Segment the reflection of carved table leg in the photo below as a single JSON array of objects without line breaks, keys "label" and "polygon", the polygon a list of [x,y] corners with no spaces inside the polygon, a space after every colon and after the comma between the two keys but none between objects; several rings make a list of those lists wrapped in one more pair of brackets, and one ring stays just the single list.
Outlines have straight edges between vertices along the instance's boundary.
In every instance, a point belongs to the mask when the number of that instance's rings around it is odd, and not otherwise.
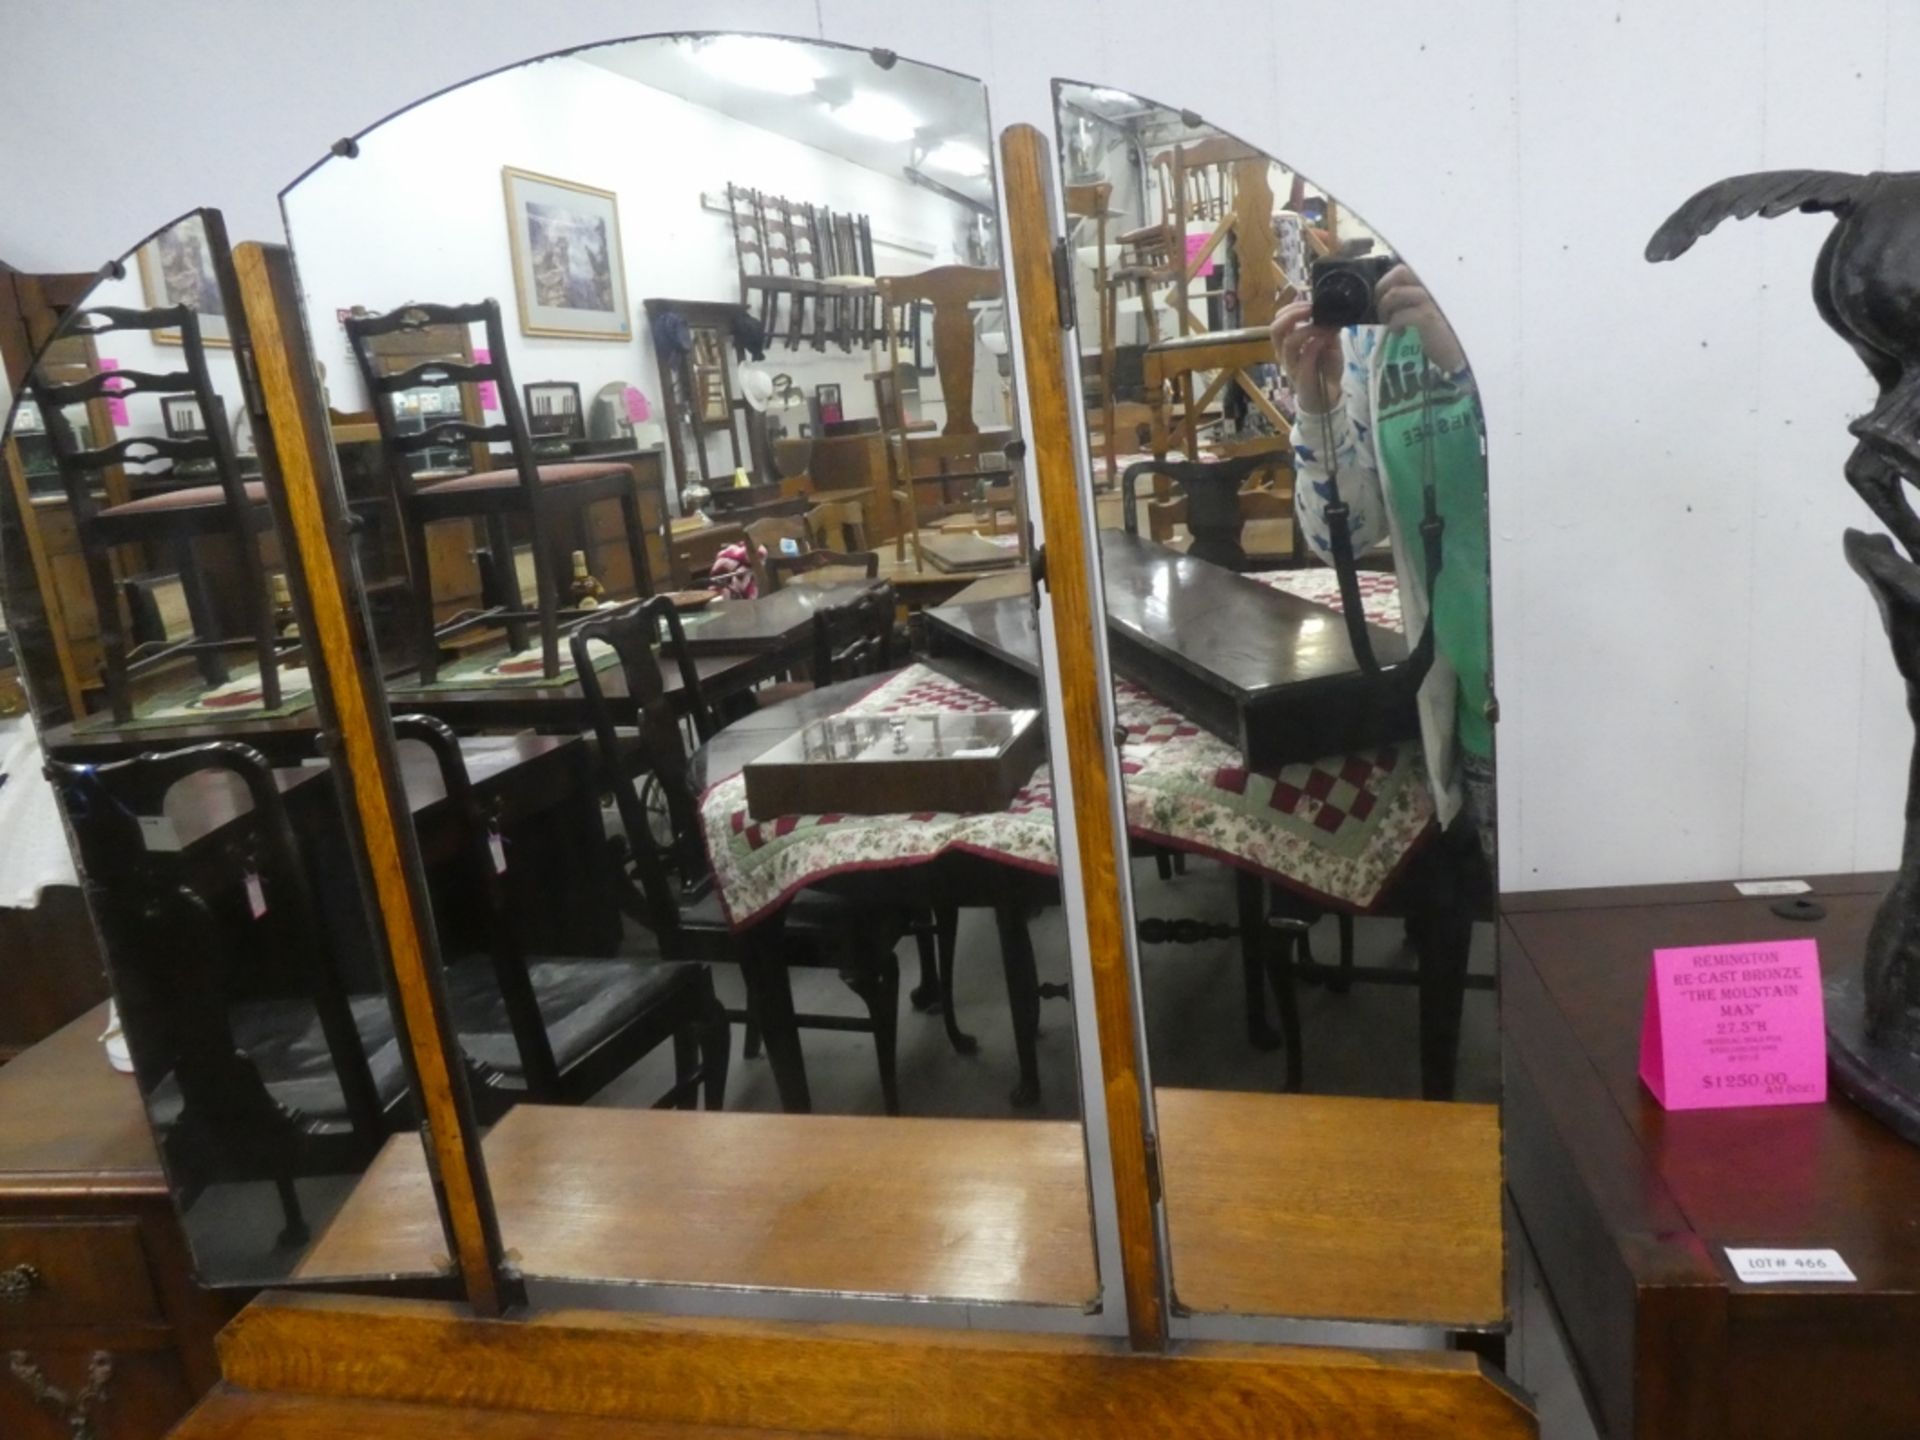
[{"label": "reflection of carved table leg", "polygon": [[1023,907],[1016,901],[1002,901],[995,908],[1019,1068],[1019,1081],[1010,1098],[1014,1107],[1027,1108],[1038,1104],[1040,1099],[1037,1053],[1040,995],[1035,956]]},{"label": "reflection of carved table leg", "polygon": [[40,1405],[64,1424],[72,1440],[100,1440],[92,1418],[104,1399],[113,1373],[112,1355],[104,1351],[94,1351],[90,1358],[85,1381],[73,1395],[50,1383],[43,1371],[21,1349],[9,1353],[9,1370]]}]

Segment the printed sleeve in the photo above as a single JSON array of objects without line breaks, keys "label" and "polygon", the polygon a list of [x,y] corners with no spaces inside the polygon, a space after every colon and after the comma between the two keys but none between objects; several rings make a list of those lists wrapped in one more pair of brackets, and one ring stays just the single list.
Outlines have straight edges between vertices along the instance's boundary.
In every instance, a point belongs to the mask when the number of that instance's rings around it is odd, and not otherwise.
[{"label": "printed sleeve", "polygon": [[1354,327],[1342,333],[1343,369],[1341,402],[1327,415],[1297,413],[1292,429],[1296,512],[1306,546],[1327,565],[1334,563],[1325,510],[1337,497],[1349,506],[1349,526],[1354,554],[1362,553],[1388,538],[1388,528],[1372,422],[1371,387],[1373,351],[1379,338],[1375,327]]}]

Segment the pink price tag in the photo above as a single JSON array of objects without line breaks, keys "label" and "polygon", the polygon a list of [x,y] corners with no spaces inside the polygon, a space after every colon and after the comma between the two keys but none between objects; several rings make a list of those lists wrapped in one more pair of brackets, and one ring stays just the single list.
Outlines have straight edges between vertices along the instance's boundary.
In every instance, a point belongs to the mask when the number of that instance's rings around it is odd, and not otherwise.
[{"label": "pink price tag", "polygon": [[[108,387],[109,391],[105,401],[110,422],[116,426],[123,427],[129,425],[130,421],[128,406],[125,400],[112,393],[123,388],[125,382],[115,382]],[[97,362],[101,371],[106,372],[114,371],[120,369],[120,362],[116,359],[102,357]]]},{"label": "pink price tag", "polygon": [[[496,411],[500,409],[499,395],[496,383],[491,381],[481,381],[477,387],[477,395],[482,411]],[[472,352],[473,360],[475,364],[487,364],[491,362],[490,347],[475,347]]]},{"label": "pink price tag", "polygon": [[258,872],[250,870],[244,876],[244,887],[252,917],[257,920],[265,915],[268,909],[261,879]]},{"label": "pink price tag", "polygon": [[488,845],[490,854],[496,875],[504,875],[508,869],[503,839],[498,828],[489,830]]},{"label": "pink price tag", "polygon": [[626,416],[629,422],[634,424],[645,423],[650,419],[651,411],[650,404],[644,393],[636,387],[629,385],[624,392],[624,400]]},{"label": "pink price tag", "polygon": [[1639,1075],[1660,1103],[1670,1110],[1821,1103],[1826,1099],[1826,1050],[1823,997],[1817,942],[1809,938],[1782,941],[1655,950],[1643,1017]]}]

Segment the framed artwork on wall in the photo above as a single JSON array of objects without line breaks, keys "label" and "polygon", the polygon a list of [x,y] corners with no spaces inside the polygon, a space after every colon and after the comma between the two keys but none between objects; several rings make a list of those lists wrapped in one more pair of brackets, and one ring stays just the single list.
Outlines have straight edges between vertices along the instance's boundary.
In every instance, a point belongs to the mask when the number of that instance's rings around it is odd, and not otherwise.
[{"label": "framed artwork on wall", "polygon": [[[137,256],[145,303],[150,308],[185,304],[197,312],[203,341],[209,346],[230,347],[224,302],[201,221],[197,216],[167,229],[139,249]],[[181,331],[175,328],[152,331],[153,338],[159,344],[182,345]]]},{"label": "framed artwork on wall", "polygon": [[522,333],[531,336],[628,341],[632,334],[615,193],[510,167],[503,167],[503,183]]}]

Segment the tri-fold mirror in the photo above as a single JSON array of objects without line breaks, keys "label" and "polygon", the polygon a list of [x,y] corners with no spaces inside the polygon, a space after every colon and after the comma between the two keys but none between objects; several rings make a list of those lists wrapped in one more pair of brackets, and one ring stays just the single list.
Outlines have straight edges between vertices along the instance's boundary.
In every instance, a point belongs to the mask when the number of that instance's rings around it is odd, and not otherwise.
[{"label": "tri-fold mirror", "polygon": [[[1333,194],[1194,115],[1090,84],[1057,85],[1059,234],[1031,194],[1002,199],[983,86],[891,53],[754,35],[673,35],[575,49],[475,78],[344,141],[281,196],[289,246],[229,250],[217,213],[187,215],[106,273],[37,360],[11,421],[0,523],[7,617],[112,974],[133,1066],[206,1282],[475,1285],[715,1311],[802,1291],[791,1313],[857,1315],[904,1300],[954,1323],[1144,1331],[1136,1295],[1157,1289],[1177,1331],[1281,1319],[1497,1332],[1504,1323],[1484,424],[1461,345],[1413,266]],[[1014,360],[1036,325],[1006,261],[1057,242],[1076,397],[1025,413]],[[1042,634],[1064,602],[1029,513],[1039,496],[1067,497],[1046,546],[1086,546],[1094,643]],[[1088,953],[1082,877],[1112,843],[1134,942],[1107,972]],[[1109,664],[1114,746],[1064,743],[1066,703]],[[1129,1145],[1168,1248],[1117,1231]],[[1110,772],[1125,834],[1063,797]],[[1028,440],[1073,425],[1079,466],[1036,468]],[[1138,1079],[1139,1134],[1114,1136],[1115,1074]]]}]

